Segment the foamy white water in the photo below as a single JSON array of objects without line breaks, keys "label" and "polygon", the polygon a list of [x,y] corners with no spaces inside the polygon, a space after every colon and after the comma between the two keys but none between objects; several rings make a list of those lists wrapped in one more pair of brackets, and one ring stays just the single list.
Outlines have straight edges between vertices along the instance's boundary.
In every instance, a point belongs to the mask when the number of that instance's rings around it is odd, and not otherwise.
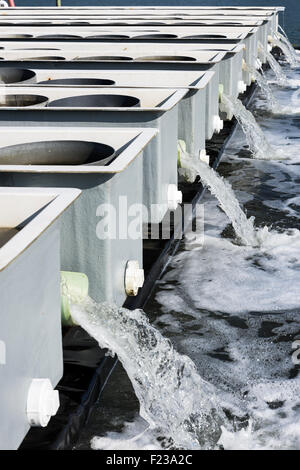
[{"label": "foamy white water", "polygon": [[[300,245],[300,198],[298,194],[298,184],[300,180],[299,135],[299,121],[291,116],[263,115],[264,101],[257,97],[253,105],[262,111],[261,121],[267,139],[284,149],[290,160],[281,161],[269,161],[245,158],[241,151],[247,142],[241,128],[237,129],[228,146],[223,159],[226,177],[233,188],[235,194],[246,208],[252,207],[260,223],[273,227],[260,247],[242,246],[232,243],[232,234],[228,229],[228,219],[211,196],[205,197],[205,236],[202,250],[191,251],[190,245],[174,258],[156,293],[154,308],[162,314],[156,316],[156,323],[164,335],[169,335],[179,351],[190,356],[194,361],[201,376],[223,392],[221,405],[230,411],[235,430],[224,427],[219,443],[226,449],[300,449],[300,388],[299,367],[292,362],[293,341],[300,337],[299,317],[300,313],[300,265],[299,261]],[[282,102],[291,101],[293,90],[274,90],[276,99]],[[296,72],[288,75],[294,80]]]},{"label": "foamy white water", "polygon": [[121,433],[117,432],[113,432],[109,433],[104,437],[95,436],[91,441],[91,448],[95,450],[158,450],[162,449],[162,442],[159,442],[159,436],[156,430],[150,428],[148,423],[139,416],[132,422],[125,422]]},{"label": "foamy white water", "polygon": [[216,203],[210,196],[205,201],[205,242],[202,250],[192,251],[183,249],[174,259],[167,273],[161,281],[156,294],[156,310],[162,313],[155,320],[164,335],[169,335],[179,351],[190,356],[194,361],[201,376],[215,386],[217,396],[222,395],[221,406],[231,412],[234,430],[229,430],[225,425],[219,442],[225,449],[299,449],[300,441],[300,382],[291,358],[293,339],[299,335],[300,293],[299,259],[300,235],[299,230],[290,230],[282,233],[270,232],[267,244],[259,249],[236,245],[220,234],[227,228],[227,217],[218,210]]},{"label": "foamy white water", "polygon": [[[184,291],[184,299],[189,295],[193,300],[193,305],[197,308],[236,314],[254,311],[267,312],[272,311],[297,309],[300,304],[300,292],[299,265],[297,255],[300,250],[300,234],[298,230],[291,230],[286,233],[270,232],[261,247],[241,246],[234,243],[229,239],[219,236],[228,224],[225,214],[219,212],[214,202],[205,202],[205,220],[208,227],[205,233],[205,247],[197,254],[193,251],[179,255],[175,260],[176,269],[175,276],[181,286],[172,293],[172,299],[168,290],[160,294],[159,301],[165,294],[169,304],[172,302],[172,310],[183,312],[184,307],[180,298]],[[166,275],[164,280],[176,280],[170,275]],[[222,294],[212,296],[212,292],[219,292]],[[188,306],[185,314],[191,314]],[[182,255],[185,261],[180,264]],[[195,285],[199,286],[195,292]]]},{"label": "foamy white water", "polygon": [[[270,111],[274,114],[282,114],[280,115],[289,114],[300,114],[300,109],[298,97],[296,105],[287,105],[286,103],[282,104],[276,99],[275,95],[272,90],[267,78],[263,70],[258,71],[252,67],[248,67],[255,79],[261,91],[265,98],[266,102],[263,103],[264,108]],[[292,83],[289,84],[287,79],[286,86],[292,85]],[[280,150],[277,149],[277,153],[280,154]]]},{"label": "foamy white water", "polygon": [[[299,450],[300,446],[299,403],[295,397],[299,396],[300,388],[299,380],[284,381],[273,381],[258,384],[252,388],[249,403],[251,403],[251,412],[254,418],[251,419],[246,427],[236,432],[228,432],[225,427],[219,442],[226,450],[241,450],[245,449],[252,450],[286,450],[288,449]],[[258,425],[258,423],[266,423],[263,428]]]}]

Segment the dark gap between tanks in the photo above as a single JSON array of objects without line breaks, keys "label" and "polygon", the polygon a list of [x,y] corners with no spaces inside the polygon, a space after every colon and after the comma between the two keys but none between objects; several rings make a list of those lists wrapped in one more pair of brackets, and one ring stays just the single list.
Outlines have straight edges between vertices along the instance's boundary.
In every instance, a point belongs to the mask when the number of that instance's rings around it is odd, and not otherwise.
[{"label": "dark gap between tanks", "polygon": [[[64,376],[56,387],[59,391],[61,404],[57,414],[50,421],[46,428],[31,428],[19,449],[22,450],[71,450],[78,440],[82,431],[87,424],[95,406],[99,403],[106,384],[119,361],[116,357],[107,356],[107,350],[99,348],[98,343],[78,326],[63,329]],[[156,281],[161,277],[172,255],[177,251],[180,241],[173,236],[176,229],[173,224],[171,228],[171,237],[167,240],[144,240],[144,258],[145,282],[137,297],[128,298],[123,307],[130,309],[143,308],[150,296],[155,286]],[[224,128],[220,133],[213,136],[212,140],[206,142],[206,149],[211,158],[211,166],[216,169],[222,157],[225,147],[237,124],[236,119],[224,123]],[[205,189],[197,179],[195,183],[179,183],[179,188],[183,193],[183,202],[192,204],[194,208],[204,195]],[[241,98],[244,104],[248,106],[256,90],[256,85],[252,84]],[[188,229],[193,222],[191,218],[189,225],[182,230]],[[118,373],[123,373],[122,368],[117,367]],[[161,226],[157,228],[161,232]],[[105,399],[110,400],[109,396]]]}]

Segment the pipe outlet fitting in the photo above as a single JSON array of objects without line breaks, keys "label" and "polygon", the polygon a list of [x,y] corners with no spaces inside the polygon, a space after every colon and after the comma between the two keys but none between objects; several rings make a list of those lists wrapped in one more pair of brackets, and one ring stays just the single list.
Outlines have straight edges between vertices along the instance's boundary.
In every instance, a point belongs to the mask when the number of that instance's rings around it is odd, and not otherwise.
[{"label": "pipe outlet fitting", "polygon": [[175,184],[170,184],[168,187],[168,192],[167,196],[168,200],[168,209],[171,211],[175,211],[177,208],[179,206],[177,205],[182,203],[182,192],[178,190],[177,185]]},{"label": "pipe outlet fitting", "polygon": [[199,154],[199,158],[200,160],[208,165],[210,164],[210,156],[207,154],[205,149],[201,149],[203,150],[200,150]]},{"label": "pipe outlet fitting", "polygon": [[219,132],[223,129],[224,125],[223,121],[218,115],[214,115],[213,118],[213,124],[212,122],[213,127],[213,131],[216,133],[221,133]]},{"label": "pipe outlet fitting", "polygon": [[139,288],[143,287],[144,281],[144,270],[139,267],[139,264],[137,260],[131,260],[127,262],[127,264],[125,272],[125,290],[127,295],[130,296],[137,296]]},{"label": "pipe outlet fitting", "polygon": [[182,161],[186,152],[186,144],[184,140],[180,139],[179,139],[177,143],[177,163],[179,168],[183,167],[182,166]]},{"label": "pipe outlet fitting", "polygon": [[47,377],[46,379],[33,379],[29,388],[27,400],[27,416],[29,424],[33,427],[46,427],[48,424],[52,416],[56,415],[60,405],[58,391],[54,390],[50,381]]},{"label": "pipe outlet fitting", "polygon": [[268,36],[268,41],[271,45],[274,41],[274,40],[273,36],[269,35]]},{"label": "pipe outlet fitting", "polygon": [[218,95],[219,93],[219,102],[222,102],[222,99],[224,91],[224,86],[223,84],[219,84]]},{"label": "pipe outlet fitting", "polygon": [[63,326],[72,326],[76,324],[71,316],[70,302],[80,302],[87,298],[89,290],[89,281],[87,276],[83,273],[61,271],[61,318]]},{"label": "pipe outlet fitting", "polygon": [[247,90],[247,86],[245,82],[241,80],[239,80],[237,85],[238,87],[238,94],[242,94]]}]

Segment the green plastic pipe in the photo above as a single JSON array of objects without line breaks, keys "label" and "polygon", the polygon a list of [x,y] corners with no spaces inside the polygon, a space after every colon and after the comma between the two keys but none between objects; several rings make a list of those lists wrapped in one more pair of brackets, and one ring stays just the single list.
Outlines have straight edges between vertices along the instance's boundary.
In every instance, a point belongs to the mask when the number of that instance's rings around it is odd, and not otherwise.
[{"label": "green plastic pipe", "polygon": [[224,91],[224,86],[223,84],[219,84],[219,91],[218,89],[219,95],[219,102],[222,102],[222,98]]},{"label": "green plastic pipe", "polygon": [[182,153],[183,155],[186,151],[186,143],[185,141],[180,139],[177,143],[177,160],[178,168],[181,168]]},{"label": "green plastic pipe", "polygon": [[61,271],[61,318],[63,326],[72,326],[76,324],[73,320],[71,314],[70,307],[70,303],[73,301],[80,302],[87,298],[89,289],[89,284],[88,277],[84,274],[75,272]]},{"label": "green plastic pipe", "polygon": [[61,7],[61,0],[56,0],[56,5],[57,7]]}]

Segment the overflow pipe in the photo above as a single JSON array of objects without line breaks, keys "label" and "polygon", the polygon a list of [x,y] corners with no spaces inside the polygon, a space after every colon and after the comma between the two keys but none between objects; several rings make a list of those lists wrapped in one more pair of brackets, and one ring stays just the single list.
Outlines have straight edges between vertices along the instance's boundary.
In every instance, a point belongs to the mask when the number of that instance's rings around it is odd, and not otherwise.
[{"label": "overflow pipe", "polygon": [[71,315],[70,305],[72,302],[78,302],[82,301],[87,298],[89,289],[89,283],[88,278],[85,274],[81,273],[73,272],[61,271],[61,317],[63,326],[71,326],[75,325]]}]

